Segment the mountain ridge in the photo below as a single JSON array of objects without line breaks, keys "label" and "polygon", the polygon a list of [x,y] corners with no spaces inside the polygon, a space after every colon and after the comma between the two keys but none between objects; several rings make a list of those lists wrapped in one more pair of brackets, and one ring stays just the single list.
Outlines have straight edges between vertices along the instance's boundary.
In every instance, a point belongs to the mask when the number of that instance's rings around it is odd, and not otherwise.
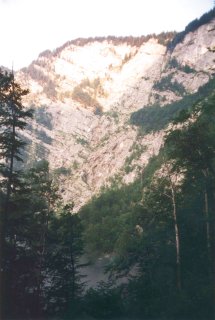
[{"label": "mountain ridge", "polygon": [[98,42],[91,39],[77,39],[66,43],[57,49],[54,54],[49,51],[44,52],[26,69],[20,70],[17,74],[18,80],[28,87],[31,91],[25,103],[34,107],[36,116],[31,125],[28,138],[30,144],[27,152],[29,165],[45,157],[49,160],[51,167],[55,172],[65,198],[75,202],[75,212],[94,195],[99,193],[102,187],[107,186],[114,180],[124,183],[131,183],[143,170],[151,156],[158,153],[163,141],[164,130],[159,131],[145,135],[141,134],[139,128],[131,124],[129,119],[132,113],[156,103],[163,106],[181,99],[186,95],[194,93],[212,78],[215,70],[214,59],[214,53],[210,50],[215,44],[214,21],[212,17],[208,23],[199,25],[195,31],[186,33],[183,39],[170,51],[168,46],[162,44],[153,36],[148,38],[139,45],[137,39],[135,45],[130,43],[130,37],[125,38],[127,42],[120,42],[122,38],[114,45],[112,37],[108,39],[100,37]]}]

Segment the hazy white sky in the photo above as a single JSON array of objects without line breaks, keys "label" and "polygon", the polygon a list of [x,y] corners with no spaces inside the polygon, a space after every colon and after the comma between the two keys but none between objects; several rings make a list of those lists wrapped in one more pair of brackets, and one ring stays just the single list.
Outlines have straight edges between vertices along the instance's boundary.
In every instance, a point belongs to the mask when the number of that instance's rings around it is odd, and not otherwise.
[{"label": "hazy white sky", "polygon": [[0,0],[0,64],[10,68],[13,64],[15,70],[30,64],[33,59],[36,59],[39,53],[47,49],[52,50],[70,40],[80,37],[108,36],[109,35],[123,36],[130,35],[136,36],[145,35],[151,33],[159,33],[163,31],[182,31],[189,22],[213,8],[213,0]]}]

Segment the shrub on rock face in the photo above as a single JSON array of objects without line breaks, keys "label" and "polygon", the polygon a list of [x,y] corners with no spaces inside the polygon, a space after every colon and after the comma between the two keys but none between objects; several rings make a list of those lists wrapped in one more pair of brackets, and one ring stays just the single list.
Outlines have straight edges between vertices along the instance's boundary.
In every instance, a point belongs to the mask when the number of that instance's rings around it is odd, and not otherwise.
[{"label": "shrub on rock face", "polygon": [[97,100],[91,96],[88,92],[84,90],[82,85],[78,85],[73,89],[72,98],[86,107],[91,107],[95,110],[101,110],[101,106]]}]

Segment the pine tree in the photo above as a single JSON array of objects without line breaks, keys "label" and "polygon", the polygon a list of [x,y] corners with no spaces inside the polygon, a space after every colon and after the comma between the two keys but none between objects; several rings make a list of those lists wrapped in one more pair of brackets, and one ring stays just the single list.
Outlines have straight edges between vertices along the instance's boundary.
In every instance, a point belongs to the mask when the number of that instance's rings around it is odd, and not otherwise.
[{"label": "pine tree", "polygon": [[[0,168],[1,178],[0,182],[1,184],[0,223],[0,250],[1,254],[0,259],[0,263],[1,277],[0,281],[1,285],[1,290],[2,292],[3,280],[2,274],[5,268],[4,264],[6,249],[6,242],[10,242],[14,248],[15,244],[15,234],[12,234],[8,223],[11,215],[14,214],[14,205],[12,199],[12,197],[20,186],[19,172],[15,168],[15,161],[22,161],[21,151],[25,144],[23,140],[20,136],[20,132],[26,128],[27,120],[32,117],[32,112],[24,107],[22,103],[22,98],[29,92],[23,88],[15,81],[13,73],[4,72],[0,69]],[[0,295],[3,299],[2,293]]]},{"label": "pine tree", "polygon": [[16,186],[18,182],[18,172],[14,169],[15,161],[22,161],[21,153],[21,149],[25,146],[25,143],[19,134],[21,130],[25,129],[27,124],[27,120],[32,117],[32,111],[25,108],[22,103],[22,98],[28,94],[28,90],[22,89],[20,85],[15,81],[13,73],[3,73],[0,71],[0,122],[1,133],[0,140],[0,155],[3,162],[1,165],[1,172],[6,180],[5,187],[6,190],[4,214],[6,220],[9,209],[10,196],[13,190]]}]

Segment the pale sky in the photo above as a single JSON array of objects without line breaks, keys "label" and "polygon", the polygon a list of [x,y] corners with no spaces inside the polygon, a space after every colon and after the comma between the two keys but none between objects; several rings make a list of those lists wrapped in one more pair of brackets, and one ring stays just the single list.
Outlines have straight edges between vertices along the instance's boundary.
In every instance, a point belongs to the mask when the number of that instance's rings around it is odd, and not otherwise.
[{"label": "pale sky", "polygon": [[213,8],[213,0],[0,0],[0,64],[9,68],[13,65],[15,70],[29,65],[32,60],[36,59],[41,52],[47,49],[53,50],[68,41],[80,37],[89,37],[115,35],[116,36],[138,36],[167,31],[182,31],[189,22]]}]

